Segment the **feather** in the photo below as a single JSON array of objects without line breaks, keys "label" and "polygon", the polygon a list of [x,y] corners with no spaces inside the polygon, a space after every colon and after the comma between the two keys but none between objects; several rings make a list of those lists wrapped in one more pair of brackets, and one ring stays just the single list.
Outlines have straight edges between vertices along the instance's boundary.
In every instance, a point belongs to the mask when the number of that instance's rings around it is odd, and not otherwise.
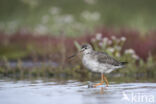
[{"label": "feather", "polygon": [[107,54],[108,53],[102,52],[96,52],[98,62],[100,63],[113,65],[116,66],[120,66],[121,64],[121,63],[112,57]]}]

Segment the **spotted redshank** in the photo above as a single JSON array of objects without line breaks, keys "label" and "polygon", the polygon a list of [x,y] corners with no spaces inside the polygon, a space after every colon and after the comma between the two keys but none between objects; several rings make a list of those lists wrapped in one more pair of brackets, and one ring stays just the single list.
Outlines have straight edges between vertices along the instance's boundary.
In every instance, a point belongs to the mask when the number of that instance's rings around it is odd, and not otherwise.
[{"label": "spotted redshank", "polygon": [[[109,84],[107,79],[104,75],[105,72],[106,74],[111,72],[117,69],[122,68],[128,63],[126,62],[120,62],[115,59],[107,54],[108,53],[102,52],[98,52],[93,50],[92,46],[89,44],[84,44],[83,46],[82,44],[81,51],[79,51],[83,53],[82,62],[85,67],[94,72],[98,72],[101,73],[101,83],[99,83],[92,86],[95,87],[96,87],[100,85],[103,85],[105,81],[107,88]],[[70,58],[74,56],[76,55],[71,56]]]}]

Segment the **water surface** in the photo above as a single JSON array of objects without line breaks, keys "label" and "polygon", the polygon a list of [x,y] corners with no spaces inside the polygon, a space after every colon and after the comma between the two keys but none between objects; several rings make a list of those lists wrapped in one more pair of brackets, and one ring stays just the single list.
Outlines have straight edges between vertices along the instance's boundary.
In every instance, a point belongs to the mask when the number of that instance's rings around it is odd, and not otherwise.
[{"label": "water surface", "polygon": [[60,81],[52,79],[46,80],[23,80],[17,81],[5,79],[6,80],[0,80],[0,104],[156,104],[156,83],[118,83],[120,84],[114,83],[110,83],[110,86],[106,88],[105,86],[100,86],[96,88],[88,88],[88,82],[81,82],[73,80],[64,81]]}]

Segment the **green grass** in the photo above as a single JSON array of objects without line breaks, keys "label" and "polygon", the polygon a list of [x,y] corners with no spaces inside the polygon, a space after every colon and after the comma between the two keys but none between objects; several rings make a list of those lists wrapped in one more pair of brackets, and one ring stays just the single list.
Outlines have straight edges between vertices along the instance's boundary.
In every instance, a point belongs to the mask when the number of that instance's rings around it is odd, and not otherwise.
[{"label": "green grass", "polygon": [[10,45],[8,46],[4,46],[2,47],[1,45],[0,50],[1,50],[0,53],[0,58],[2,59],[4,56],[8,58],[9,59],[18,59],[26,56],[27,54],[28,56],[28,52],[26,50],[19,47],[17,46],[19,45]]},{"label": "green grass", "polygon": [[[110,81],[123,82],[134,82],[138,81],[145,82],[155,82],[156,76],[155,77],[156,72],[155,70],[156,66],[154,57],[150,54],[148,56],[146,61],[145,61],[141,58],[137,56],[136,52],[132,49],[125,49],[122,55],[121,52],[126,40],[124,37],[118,38],[113,37],[109,39],[105,37],[103,38],[97,38],[101,36],[99,34],[92,38],[96,40],[91,42],[94,47],[94,49],[98,51],[102,51],[104,50],[110,55],[121,61],[126,61],[129,63],[124,68],[113,71],[112,73],[107,75],[110,80]],[[34,60],[35,62],[39,61],[40,62],[44,62],[40,65],[42,66],[24,67],[24,63],[20,57],[17,61],[17,63],[16,67],[12,67],[9,63],[9,58],[4,56],[2,61],[1,59],[2,64],[0,67],[0,79],[1,77],[22,78],[45,77],[49,77],[61,79],[74,79],[83,81],[90,80],[99,80],[100,76],[100,74],[93,73],[88,70],[82,65],[80,57],[76,57],[72,60],[66,60],[63,65],[62,62],[63,56],[60,55],[58,63],[57,61],[58,66],[56,65],[55,67],[51,66],[46,66],[46,64],[44,64],[45,60],[49,60],[55,62],[54,60],[49,59],[45,57],[44,60]],[[5,53],[8,52],[19,54],[17,51],[13,51],[11,47],[7,50],[0,51]],[[33,49],[37,50],[37,46],[36,49],[32,46],[29,46],[29,50],[33,50]],[[80,46],[78,42],[75,42],[76,47],[79,49],[79,45]],[[37,54],[36,54],[34,58],[37,59]],[[111,42],[112,40],[111,44],[108,44],[110,40]],[[19,52],[21,51],[16,47]],[[57,54],[51,54],[54,56]],[[102,44],[98,44],[102,42]],[[44,48],[40,49],[43,50],[43,49]]]}]

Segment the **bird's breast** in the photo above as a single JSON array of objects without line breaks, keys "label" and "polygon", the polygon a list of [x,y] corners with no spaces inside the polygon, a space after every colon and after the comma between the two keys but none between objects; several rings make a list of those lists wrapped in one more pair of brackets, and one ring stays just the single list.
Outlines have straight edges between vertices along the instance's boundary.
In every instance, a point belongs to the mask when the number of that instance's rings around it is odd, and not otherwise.
[{"label": "bird's breast", "polygon": [[82,61],[83,65],[87,68],[93,71],[96,71],[98,66],[98,65],[97,61],[88,55],[84,56],[83,55]]}]

